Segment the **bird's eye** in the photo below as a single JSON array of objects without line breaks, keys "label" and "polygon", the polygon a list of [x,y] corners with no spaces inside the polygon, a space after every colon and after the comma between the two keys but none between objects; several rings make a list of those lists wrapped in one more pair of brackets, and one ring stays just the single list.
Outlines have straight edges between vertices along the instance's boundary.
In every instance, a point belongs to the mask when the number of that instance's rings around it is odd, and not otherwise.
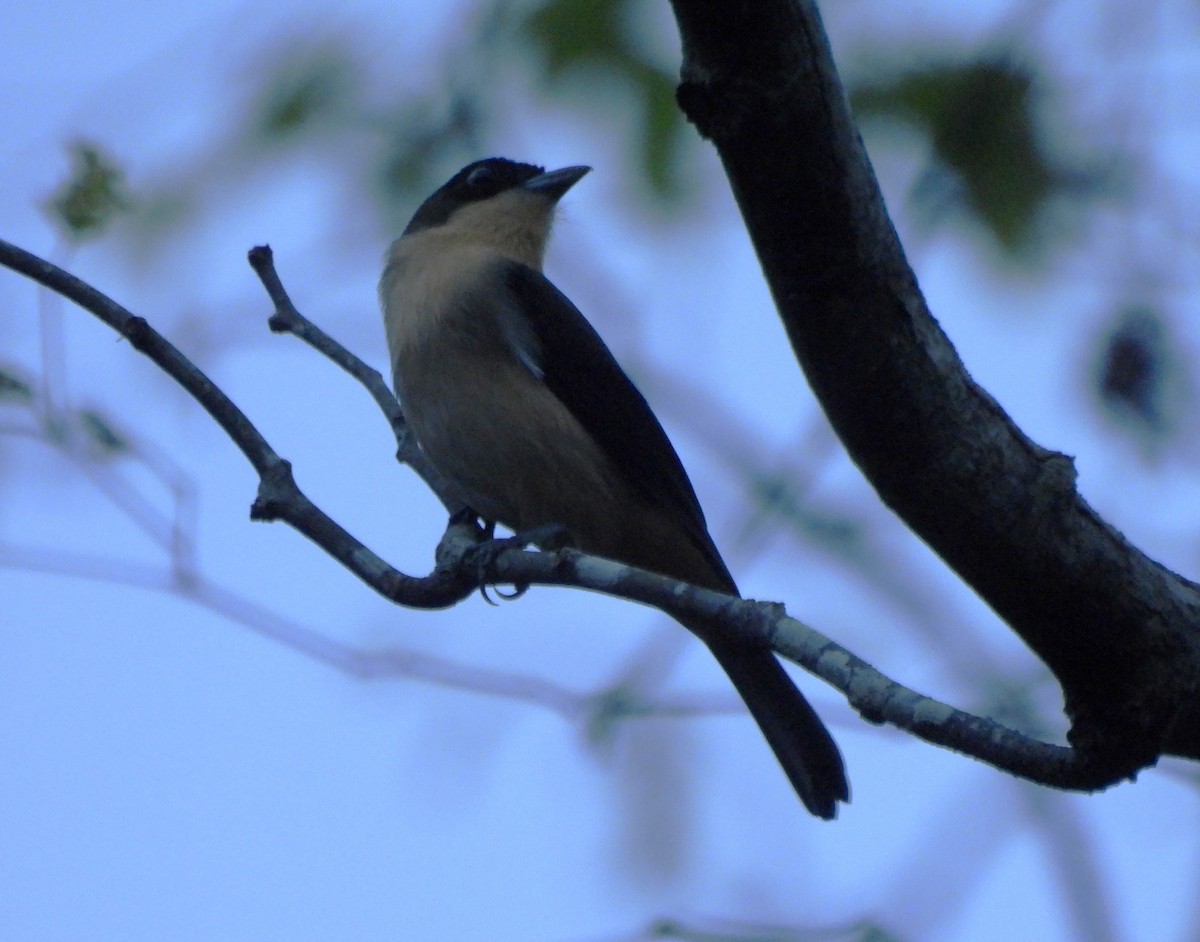
[{"label": "bird's eye", "polygon": [[486,165],[482,165],[473,169],[467,177],[466,183],[470,187],[477,189],[481,189],[486,188],[493,184],[495,179],[495,173],[492,168]]}]

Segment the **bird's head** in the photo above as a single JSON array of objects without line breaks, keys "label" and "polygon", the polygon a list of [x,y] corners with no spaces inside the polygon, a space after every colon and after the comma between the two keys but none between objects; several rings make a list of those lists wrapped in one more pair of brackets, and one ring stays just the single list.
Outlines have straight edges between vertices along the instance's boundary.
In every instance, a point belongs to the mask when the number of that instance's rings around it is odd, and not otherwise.
[{"label": "bird's head", "polygon": [[436,231],[457,240],[485,245],[539,268],[557,204],[561,197],[591,169],[586,166],[572,166],[548,172],[541,167],[501,158],[488,158],[466,166],[423,202],[405,230],[404,237]]}]

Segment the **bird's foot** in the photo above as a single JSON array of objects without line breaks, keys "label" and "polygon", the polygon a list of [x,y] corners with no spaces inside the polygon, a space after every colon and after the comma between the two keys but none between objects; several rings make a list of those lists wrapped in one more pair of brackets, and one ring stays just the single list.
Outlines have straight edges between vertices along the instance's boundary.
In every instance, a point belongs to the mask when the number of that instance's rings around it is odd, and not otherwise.
[{"label": "bird's foot", "polygon": [[[520,549],[532,545],[544,550],[554,551],[574,544],[565,527],[557,524],[549,524],[522,530],[507,538],[493,538],[472,548],[463,561],[475,568],[481,595],[489,604],[496,605],[489,595],[486,575],[502,552],[509,549]],[[506,600],[512,600],[524,595],[530,586],[525,583],[515,583],[512,592],[503,592],[493,584],[493,588],[500,597]],[[489,535],[494,532],[494,523],[486,525],[485,530]]]},{"label": "bird's foot", "polygon": [[484,521],[474,509],[468,506],[464,506],[451,514],[448,521],[448,528],[459,525],[475,526],[481,531],[485,540],[490,540],[494,539],[495,521]]}]

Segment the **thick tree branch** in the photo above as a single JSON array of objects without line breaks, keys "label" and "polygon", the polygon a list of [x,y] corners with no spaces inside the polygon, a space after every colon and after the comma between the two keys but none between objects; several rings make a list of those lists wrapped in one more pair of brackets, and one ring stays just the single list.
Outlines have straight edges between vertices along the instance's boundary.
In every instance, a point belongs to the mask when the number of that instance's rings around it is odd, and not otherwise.
[{"label": "thick tree branch", "polygon": [[1165,752],[1200,757],[1200,631],[1198,586],[1148,559],[1094,512],[1075,490],[1073,461],[1031,442],[968,373],[926,306],[891,222],[842,89],[814,0],[766,0],[748,5],[713,0],[672,0],[685,50],[678,103],[720,154],[798,360],[839,437],[882,499],[966,581],[1043,659],[1061,682],[1072,723],[1071,742],[1101,764],[1132,771]]}]

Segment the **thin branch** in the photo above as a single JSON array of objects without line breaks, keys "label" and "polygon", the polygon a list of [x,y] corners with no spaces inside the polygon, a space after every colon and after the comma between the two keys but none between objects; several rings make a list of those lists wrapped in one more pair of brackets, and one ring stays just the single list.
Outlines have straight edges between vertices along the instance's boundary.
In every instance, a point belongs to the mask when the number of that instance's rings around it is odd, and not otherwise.
[{"label": "thin branch", "polygon": [[[111,504],[153,541],[169,551],[174,569],[182,576],[194,569],[194,549],[193,542],[195,506],[194,488],[187,474],[164,455],[123,428],[116,432],[122,441],[119,449],[108,452],[88,429],[80,412],[71,409],[52,411],[43,403],[29,403],[28,414],[31,422],[29,426],[0,425],[0,435],[25,437],[56,450],[101,491]],[[115,466],[117,457],[134,459],[171,494],[173,512],[167,515]]]},{"label": "thin branch", "polygon": [[186,601],[350,677],[367,682],[403,678],[455,690],[531,704],[553,712],[569,722],[589,726],[621,719],[689,718],[744,714],[744,708],[731,696],[677,694],[653,698],[629,691],[629,685],[621,681],[592,692],[580,692],[540,677],[463,664],[415,650],[390,646],[379,650],[364,650],[348,646],[312,629],[306,628],[242,595],[195,574],[180,580],[173,570],[86,554],[0,543],[0,568],[90,580],[165,594]]},{"label": "thin branch", "polygon": [[[450,528],[439,547],[439,566],[461,572],[475,568],[482,583],[555,584],[599,589],[634,601],[643,601],[675,617],[691,614],[711,618],[718,614],[726,625],[736,622],[746,634],[768,637],[777,651],[847,694],[851,705],[870,722],[893,724],[933,744],[956,750],[1026,779],[1062,788],[1093,789],[1104,787],[1131,775],[1135,768],[1100,765],[1066,747],[1041,742],[985,718],[952,708],[900,685],[815,630],[789,617],[775,604],[729,599],[714,592],[694,609],[679,603],[684,584],[603,560],[595,560],[617,569],[598,584],[580,570],[571,573],[569,559],[588,560],[580,554],[535,554],[512,551],[490,560],[470,556],[480,537],[473,527]],[[380,375],[364,365],[297,312],[276,274],[270,249],[261,246],[251,251],[250,261],[276,306],[271,329],[291,329],[333,360],[370,387],[370,379]]]},{"label": "thin branch", "polygon": [[1063,789],[1091,791],[1104,788],[1130,776],[1130,771],[1114,771],[1107,763],[1097,762],[1085,751],[1042,742],[987,719],[954,708],[903,686],[813,628],[793,618],[777,603],[738,599],[566,548],[552,553],[506,549],[498,553],[479,552],[478,535],[465,523],[450,526],[438,547],[439,566],[456,570],[475,569],[484,584],[561,585],[592,589],[652,606],[688,623],[719,621],[723,631],[741,632],[748,638],[767,639],[776,651],[846,694],[851,706],[871,723],[889,723],[930,743],[948,748],[1030,781]]},{"label": "thin branch", "polygon": [[446,481],[428,460],[409,431],[406,420],[396,399],[387,386],[381,374],[352,353],[300,313],[291,300],[275,269],[272,250],[266,245],[253,248],[248,254],[249,263],[260,279],[276,309],[267,322],[272,332],[293,334],[347,372],[366,388],[391,426],[398,445],[397,460],[408,465],[426,482],[451,514],[462,507],[451,495]]},{"label": "thin branch", "polygon": [[308,499],[293,480],[290,463],[280,457],[252,423],[219,387],[147,323],[91,286],[56,266],[0,239],[0,263],[27,276],[79,305],[113,328],[175,380],[215,419],[260,476],[258,496],[251,508],[251,519],[282,520],[309,538],[368,585],[390,600],[417,607],[433,608],[450,606],[472,592],[475,585],[456,574],[438,570],[424,578],[408,576],[390,567]]},{"label": "thin branch", "polygon": [[184,387],[213,416],[260,474],[259,494],[251,510],[252,519],[284,521],[318,545],[385,598],[413,608],[438,608],[455,604],[480,585],[556,585],[590,589],[649,605],[691,625],[720,624],[722,629],[769,641],[777,651],[846,692],[852,706],[871,722],[890,722],[932,743],[945,746],[1032,781],[1063,788],[1094,790],[1128,777],[1132,768],[1095,762],[1091,753],[1044,743],[940,703],[899,685],[825,636],[788,616],[782,605],[735,598],[576,551],[532,552],[485,540],[478,525],[453,520],[439,544],[435,572],[424,578],[408,576],[389,566],[312,503],[295,484],[290,469],[230,399],[143,319],[139,319],[88,285],[51,264],[0,240],[0,262],[57,291],[110,324]]},{"label": "thin branch", "polygon": [[1060,896],[1075,927],[1075,937],[1095,942],[1119,942],[1122,937],[1112,905],[1113,894],[1105,882],[1101,864],[1105,857],[1097,852],[1092,831],[1082,819],[1082,809],[1059,796],[1040,792],[1025,795],[1037,827],[1036,832],[1045,847],[1053,871],[1061,886]]}]

